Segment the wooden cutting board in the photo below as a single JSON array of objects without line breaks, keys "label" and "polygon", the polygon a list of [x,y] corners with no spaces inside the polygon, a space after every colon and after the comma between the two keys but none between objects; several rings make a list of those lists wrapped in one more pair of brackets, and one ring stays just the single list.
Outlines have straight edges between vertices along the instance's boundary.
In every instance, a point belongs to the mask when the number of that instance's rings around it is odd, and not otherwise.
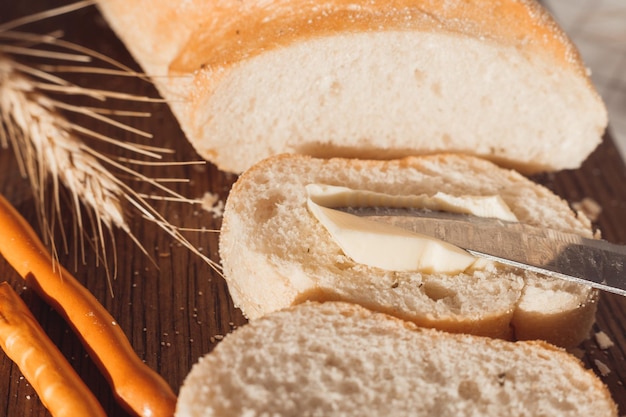
[{"label": "wooden cutting board", "polygon": [[[195,361],[216,346],[224,335],[246,322],[240,311],[234,308],[223,279],[206,263],[177,243],[155,225],[136,216],[130,222],[134,234],[151,256],[146,256],[122,231],[113,231],[118,269],[116,279],[109,281],[106,270],[88,248],[83,262],[74,250],[79,241],[73,229],[71,211],[64,201],[61,219],[56,230],[59,259],[101,302],[124,329],[137,353],[166,379],[176,392]],[[626,244],[626,168],[608,134],[603,143],[579,170],[539,176],[534,178],[573,204],[588,198],[603,208],[595,223],[608,241]],[[626,413],[626,298],[602,293],[594,333],[604,332],[614,345],[603,349],[594,336],[582,344],[577,352],[586,366],[596,372],[609,388],[622,413]],[[19,276],[0,257],[0,281],[8,281],[21,295],[50,336],[93,391],[111,417],[128,415],[115,403],[110,389],[66,323],[29,289],[25,288]],[[170,148],[177,152],[168,160],[197,161],[198,157],[184,138],[167,106],[161,103],[131,103],[121,100],[110,100],[100,105],[113,109],[130,109],[152,113],[149,118],[120,118],[136,127],[152,134],[153,139],[139,139],[136,135],[88,118],[77,118],[82,125],[112,137]],[[139,70],[124,48],[92,6],[79,11],[20,28],[25,31],[48,33],[63,29],[64,38],[96,50]],[[190,198],[202,198],[207,191],[214,192],[223,203],[235,178],[207,164],[165,168],[153,166],[137,167],[146,176],[189,179],[184,183],[167,183],[168,187]],[[184,232],[185,237],[208,257],[218,260],[218,233],[221,219],[197,205],[159,201],[152,203],[165,217],[180,227],[197,230]],[[32,388],[9,359],[0,352],[0,416],[48,416]],[[27,181],[22,177],[11,149],[1,149],[0,154],[0,191],[38,231],[36,205]],[[69,74],[69,78],[82,85],[156,97],[157,93],[149,83],[133,77]],[[67,3],[68,1],[12,0],[0,2],[0,22]],[[102,152],[117,153],[116,147],[105,144],[96,144]],[[153,188],[138,182],[135,188],[141,192],[151,193]],[[66,96],[65,99],[84,105],[99,104]],[[67,250],[63,248],[63,232],[66,236]]]}]

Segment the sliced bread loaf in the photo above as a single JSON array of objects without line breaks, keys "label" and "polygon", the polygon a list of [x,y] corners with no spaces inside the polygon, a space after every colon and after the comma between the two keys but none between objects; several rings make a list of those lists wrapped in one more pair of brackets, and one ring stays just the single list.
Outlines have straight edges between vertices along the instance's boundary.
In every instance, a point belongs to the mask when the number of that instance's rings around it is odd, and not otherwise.
[{"label": "sliced bread loaf", "polygon": [[430,329],[423,329],[402,321],[349,304],[332,303],[308,303],[272,314],[243,326],[227,336],[211,353],[200,359],[186,378],[180,391],[176,413],[176,417],[241,416],[382,416],[548,416],[552,417],[581,416],[611,417],[618,413],[606,387],[574,357],[548,344],[536,342],[512,342],[466,335],[456,335]]},{"label": "sliced bread loaf", "polygon": [[458,273],[386,270],[355,261],[344,253],[338,243],[307,207],[307,184],[320,183],[397,195],[433,195],[439,192],[452,196],[496,196],[502,199],[518,219],[523,223],[591,236],[590,222],[583,216],[577,216],[561,198],[513,171],[500,168],[489,162],[469,156],[442,155],[386,161],[342,159],[319,159],[303,156],[285,155],[271,158],[256,165],[244,173],[235,184],[226,202],[220,239],[220,252],[225,277],[234,301],[250,319],[308,300],[345,300],[425,326],[458,332],[513,339],[543,339],[562,346],[574,346],[586,338],[594,321],[596,292],[587,287],[492,263]]},{"label": "sliced bread loaf", "polygon": [[479,155],[525,172],[576,168],[599,143],[607,122],[606,110],[590,81],[576,49],[543,8],[533,0],[324,0],[220,1],[198,0],[99,0],[104,16],[168,101],[185,134],[201,156],[227,171],[240,172],[262,159],[278,153],[297,153],[326,157],[391,158],[444,151]]}]

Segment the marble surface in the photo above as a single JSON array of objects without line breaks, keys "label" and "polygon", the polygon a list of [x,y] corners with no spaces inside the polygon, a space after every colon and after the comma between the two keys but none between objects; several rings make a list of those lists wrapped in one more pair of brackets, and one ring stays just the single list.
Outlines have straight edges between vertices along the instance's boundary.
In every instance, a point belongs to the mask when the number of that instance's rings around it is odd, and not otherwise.
[{"label": "marble surface", "polygon": [[592,79],[607,106],[609,114],[609,129],[624,160],[626,160],[626,0],[544,0],[543,2],[578,47],[585,62],[592,72]]}]

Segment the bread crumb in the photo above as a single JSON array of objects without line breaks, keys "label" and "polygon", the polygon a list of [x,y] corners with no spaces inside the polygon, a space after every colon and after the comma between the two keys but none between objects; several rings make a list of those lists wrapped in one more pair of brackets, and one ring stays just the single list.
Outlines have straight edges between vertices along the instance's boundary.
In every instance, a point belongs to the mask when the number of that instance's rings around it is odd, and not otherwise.
[{"label": "bread crumb", "polygon": [[220,200],[218,195],[210,192],[206,192],[200,201],[202,209],[213,214],[213,217],[216,218],[222,217],[223,214],[224,204],[222,200]]},{"label": "bread crumb", "polygon": [[596,342],[600,348],[600,349],[605,350],[609,348],[614,346],[614,344],[608,335],[602,331],[598,331],[600,332],[595,333],[595,338]]},{"label": "bread crumb", "polygon": [[605,377],[611,373],[610,369],[606,364],[599,360],[594,358],[594,362],[596,367],[602,376]]},{"label": "bread crumb", "polygon": [[602,211],[602,206],[592,198],[587,197],[582,200],[571,204],[575,211],[582,212],[590,221],[594,222],[598,219]]}]

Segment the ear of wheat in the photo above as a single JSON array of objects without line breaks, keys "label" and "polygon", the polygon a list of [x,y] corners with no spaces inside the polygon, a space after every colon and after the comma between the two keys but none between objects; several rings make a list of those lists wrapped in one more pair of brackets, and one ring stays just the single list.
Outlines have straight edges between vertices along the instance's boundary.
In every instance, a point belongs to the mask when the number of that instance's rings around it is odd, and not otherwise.
[{"label": "ear of wheat", "polygon": [[[0,25],[0,146],[13,148],[21,173],[29,179],[37,206],[44,240],[49,243],[56,259],[57,249],[54,245],[54,222],[60,220],[60,193],[62,188],[69,192],[76,228],[79,232],[81,251],[84,255],[85,241],[82,234],[88,229],[81,214],[83,206],[91,223],[91,236],[109,277],[116,275],[116,258],[113,250],[113,272],[108,271],[109,261],[105,242],[107,237],[113,238],[112,227],[120,228],[148,255],[129,227],[125,207],[131,206],[145,219],[156,223],[172,237],[204,260],[219,272],[219,265],[204,255],[181,234],[180,230],[165,219],[150,204],[151,197],[191,203],[196,202],[174,192],[155,179],[150,178],[131,168],[126,162],[139,162],[133,158],[108,156],[99,152],[85,142],[85,138],[113,143],[124,152],[159,160],[170,150],[120,140],[95,132],[69,120],[65,114],[78,113],[143,137],[152,136],[112,117],[118,115],[142,117],[148,114],[133,112],[115,112],[105,108],[90,108],[72,105],[54,98],[50,93],[88,96],[103,101],[112,98],[133,101],[161,101],[156,99],[117,92],[93,89],[75,85],[52,73],[50,65],[27,65],[19,61],[16,56],[42,57],[72,64],[56,69],[97,74],[132,76],[146,81],[146,77],[96,52],[64,41],[56,34],[41,35],[14,31],[20,24],[74,10],[95,3],[89,0]],[[149,183],[159,193],[154,196],[140,194],[113,172]],[[111,68],[86,65],[95,59],[106,62]],[[52,195],[52,215],[45,207],[48,194]]]}]

